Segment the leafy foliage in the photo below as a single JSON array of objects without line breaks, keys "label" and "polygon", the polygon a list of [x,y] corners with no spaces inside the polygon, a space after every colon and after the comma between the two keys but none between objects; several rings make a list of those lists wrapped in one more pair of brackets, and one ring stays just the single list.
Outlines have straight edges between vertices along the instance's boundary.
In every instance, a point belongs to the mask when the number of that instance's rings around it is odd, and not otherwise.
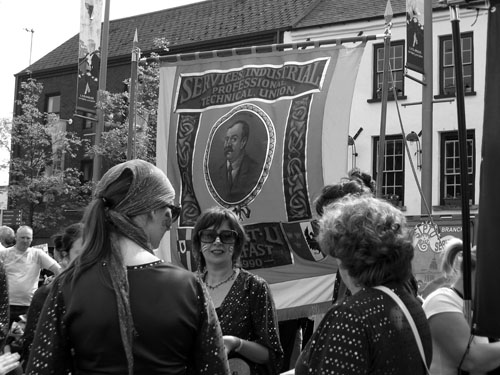
[{"label": "leafy foliage", "polygon": [[[159,84],[159,64],[154,62],[139,63],[138,72],[138,82],[137,87],[135,133],[134,157],[155,163],[156,155],[156,137]],[[91,146],[87,152],[92,155],[98,154],[102,156],[108,167],[126,161],[127,155],[129,124],[129,92],[119,93],[105,92],[99,103],[100,107],[104,111],[105,119],[105,130],[101,133],[101,146]],[[168,42],[163,38],[155,39],[155,44],[160,50],[168,51]],[[131,82],[129,78],[126,83],[130,87]],[[153,52],[152,57],[159,56]]]},{"label": "leafy foliage", "polygon": [[[21,114],[13,118],[11,133],[11,143],[15,149],[11,153],[9,195],[10,207],[23,210],[23,222],[33,227],[35,234],[41,230],[53,228],[58,229],[65,224],[65,213],[69,211],[78,210],[87,204],[91,194],[92,186],[81,182],[81,174],[76,168],[65,168],[63,163],[65,159],[75,157],[78,148],[83,146],[84,142],[74,134],[65,131],[65,120],[59,120],[57,116],[47,114],[40,111],[38,105],[43,86],[32,78],[21,84],[21,99],[17,103],[21,108]],[[7,125],[4,121],[1,126]]]}]

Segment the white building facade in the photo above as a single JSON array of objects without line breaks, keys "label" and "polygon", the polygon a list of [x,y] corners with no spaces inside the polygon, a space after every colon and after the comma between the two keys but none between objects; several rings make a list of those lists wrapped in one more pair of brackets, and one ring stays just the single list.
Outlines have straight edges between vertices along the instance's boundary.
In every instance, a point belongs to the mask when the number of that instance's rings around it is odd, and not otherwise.
[{"label": "white building facade", "polygon": [[[413,160],[416,177],[421,183],[422,175],[420,150],[422,145],[421,133],[423,120],[422,109],[422,84],[412,79],[405,77],[405,73],[422,82],[422,75],[406,68],[406,17],[400,15],[392,19],[391,38],[391,68],[394,74],[398,100],[389,99],[387,106],[384,195],[394,197],[398,206],[408,215],[427,215],[422,210],[421,196],[410,161]],[[432,201],[429,205],[433,215],[456,215],[461,213],[460,169],[458,164],[458,134],[457,105],[455,97],[452,33],[450,14],[447,9],[434,9],[432,30],[433,74],[432,149],[424,148],[423,153],[432,153]],[[483,121],[487,27],[487,11],[460,10],[460,28],[462,39],[462,60],[464,72],[465,110],[468,137],[467,141],[470,205],[472,216],[476,213],[479,200],[479,179]],[[372,41],[368,41],[360,65],[353,98],[350,120],[349,133],[352,137],[362,128],[352,145],[348,147],[348,170],[355,166],[375,176],[376,172],[377,144],[380,133],[382,105],[380,98],[383,61],[383,38]],[[385,22],[383,18],[375,20],[351,22],[337,25],[296,30],[286,33],[284,43],[356,37],[362,30],[363,35],[376,35],[384,33]],[[408,142],[409,152],[405,149],[399,116],[406,136],[412,132],[419,138],[419,142]]]}]

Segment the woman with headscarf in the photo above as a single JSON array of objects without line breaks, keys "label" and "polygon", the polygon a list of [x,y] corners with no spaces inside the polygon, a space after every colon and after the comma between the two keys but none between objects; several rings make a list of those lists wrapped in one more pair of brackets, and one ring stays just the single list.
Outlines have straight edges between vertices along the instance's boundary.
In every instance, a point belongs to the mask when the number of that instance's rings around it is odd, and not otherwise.
[{"label": "woman with headscarf", "polygon": [[83,253],[55,280],[39,321],[27,369],[27,374],[169,374],[229,374],[220,327],[211,301],[201,282],[195,275],[183,269],[164,263],[154,255],[153,249],[157,248],[163,236],[177,218],[180,210],[174,203],[175,193],[165,174],[152,164],[139,160],[131,160],[111,168],[102,178],[95,189],[94,198],[87,208],[83,220]]}]

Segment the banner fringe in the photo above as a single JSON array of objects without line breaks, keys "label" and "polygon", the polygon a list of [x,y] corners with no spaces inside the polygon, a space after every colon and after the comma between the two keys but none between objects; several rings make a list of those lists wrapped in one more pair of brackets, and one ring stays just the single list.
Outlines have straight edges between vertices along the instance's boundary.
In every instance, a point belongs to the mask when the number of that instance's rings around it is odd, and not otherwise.
[{"label": "banner fringe", "polygon": [[320,314],[326,313],[332,305],[332,301],[327,301],[329,302],[325,302],[308,305],[299,306],[282,309],[277,310],[278,319],[279,321],[292,320],[300,318],[309,317]]},{"label": "banner fringe", "polygon": [[155,57],[142,58],[139,62],[146,63],[157,62],[174,63],[181,61],[186,61],[202,59],[206,59],[220,57],[221,55],[228,56],[235,56],[241,54],[245,51],[251,51],[251,53],[265,53],[278,51],[282,51],[288,49],[303,49],[312,46],[315,48],[320,48],[321,46],[334,45],[341,45],[347,43],[353,43],[360,42],[365,43],[371,40],[382,39],[386,36],[383,34],[374,34],[371,35],[351,37],[331,39],[318,41],[319,40],[278,44],[264,45],[249,47],[243,47],[226,49],[209,51],[195,52],[180,54],[159,56]]}]

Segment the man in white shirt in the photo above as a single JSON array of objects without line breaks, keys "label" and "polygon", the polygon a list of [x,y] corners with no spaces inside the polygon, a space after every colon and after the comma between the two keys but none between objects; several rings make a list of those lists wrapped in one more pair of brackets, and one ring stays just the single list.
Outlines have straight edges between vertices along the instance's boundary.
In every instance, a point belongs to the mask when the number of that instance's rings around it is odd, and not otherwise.
[{"label": "man in white shirt", "polygon": [[10,313],[10,325],[14,321],[19,321],[19,316],[27,313],[33,295],[38,286],[39,277],[41,269],[45,269],[50,271],[57,275],[62,270],[58,263],[41,249],[30,247],[33,237],[33,230],[28,226],[20,226],[16,233],[16,244],[9,248],[0,250],[0,260],[3,261],[8,281]]}]

